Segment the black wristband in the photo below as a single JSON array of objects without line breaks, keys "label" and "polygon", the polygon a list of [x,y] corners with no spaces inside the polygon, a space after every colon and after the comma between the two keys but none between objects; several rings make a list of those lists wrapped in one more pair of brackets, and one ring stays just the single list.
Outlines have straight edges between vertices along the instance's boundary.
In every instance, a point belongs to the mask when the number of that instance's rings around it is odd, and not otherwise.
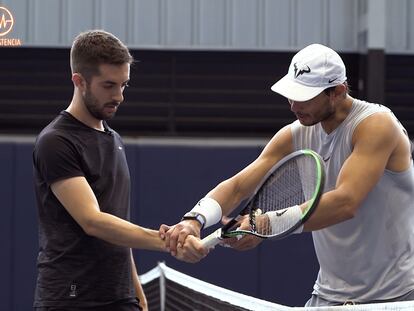
[{"label": "black wristband", "polygon": [[206,222],[206,220],[204,216],[203,215],[196,212],[188,212],[183,216],[181,220],[194,220],[198,221],[201,225],[201,229],[203,229]]}]

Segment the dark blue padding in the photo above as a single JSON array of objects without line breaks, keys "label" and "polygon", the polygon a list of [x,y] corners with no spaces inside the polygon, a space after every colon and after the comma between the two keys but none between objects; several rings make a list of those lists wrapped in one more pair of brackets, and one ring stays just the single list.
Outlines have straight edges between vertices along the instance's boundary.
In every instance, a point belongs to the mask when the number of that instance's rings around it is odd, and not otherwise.
[{"label": "dark blue padding", "polygon": [[0,299],[3,310],[12,310],[12,304],[13,270],[14,261],[13,254],[14,243],[13,242],[13,215],[14,197],[13,193],[15,189],[15,177],[14,173],[15,159],[15,149],[13,143],[2,143],[0,149],[0,169],[1,173],[0,182],[1,213],[0,222],[0,240],[1,244],[0,259],[0,273],[1,277],[0,288]]},{"label": "dark blue padding", "polygon": [[36,276],[36,261],[38,249],[37,211],[34,191],[32,173],[32,156],[33,144],[16,144],[16,157],[15,176],[13,233],[14,237],[13,241],[14,245],[13,253],[14,263],[14,277],[13,292],[14,310],[29,310],[28,307],[32,305],[33,301]]}]

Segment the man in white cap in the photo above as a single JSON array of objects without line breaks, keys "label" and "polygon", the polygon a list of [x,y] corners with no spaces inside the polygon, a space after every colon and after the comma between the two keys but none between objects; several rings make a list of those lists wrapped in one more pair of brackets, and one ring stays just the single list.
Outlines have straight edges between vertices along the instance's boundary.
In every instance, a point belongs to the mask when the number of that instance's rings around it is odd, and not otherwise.
[{"label": "man in white cap", "polygon": [[[160,227],[161,237],[165,239],[166,245],[174,255],[178,247],[188,247],[184,240],[188,234],[199,236],[200,230],[219,221],[222,215],[228,215],[241,201],[250,196],[261,179],[272,166],[289,153],[301,149],[311,149],[320,154],[325,162],[326,170],[325,192],[322,196],[315,212],[299,231],[312,231],[316,253],[321,267],[312,294],[306,306],[340,305],[350,301],[357,303],[414,300],[414,173],[411,155],[410,141],[404,128],[390,110],[382,105],[365,102],[351,97],[348,89],[345,66],[340,56],[330,48],[319,44],[312,44],[299,51],[292,59],[287,75],[273,85],[272,90],[286,97],[297,120],[278,131],[257,159],[236,175],[222,182],[212,190],[177,224],[171,227],[164,225]],[[262,240],[251,236],[246,236],[241,239],[228,239],[232,247],[241,250],[249,249],[259,244]],[[205,257],[206,252],[200,252],[199,258]]]}]

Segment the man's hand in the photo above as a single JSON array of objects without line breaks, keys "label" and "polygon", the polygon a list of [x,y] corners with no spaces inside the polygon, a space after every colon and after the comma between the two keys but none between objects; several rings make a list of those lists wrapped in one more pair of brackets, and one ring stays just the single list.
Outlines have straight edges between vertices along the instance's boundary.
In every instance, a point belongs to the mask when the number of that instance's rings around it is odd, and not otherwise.
[{"label": "man's hand", "polygon": [[240,238],[225,238],[221,243],[222,246],[226,247],[230,247],[239,251],[243,251],[253,249],[263,241],[264,240],[260,238],[253,235],[245,234],[247,235],[244,235]]},{"label": "man's hand", "polygon": [[[225,247],[230,247],[240,251],[243,251],[251,249],[255,247],[264,240],[253,235],[245,234],[246,235],[241,235],[237,237],[231,238],[225,238],[220,244]],[[245,215],[238,226],[239,230],[250,230],[250,226],[249,219],[248,215]],[[224,224],[230,220],[223,217],[222,222]]]},{"label": "man's hand", "polygon": [[194,220],[184,220],[174,226],[170,226],[163,224],[160,226],[159,231],[160,236],[165,242],[165,247],[173,256],[177,256],[177,249],[183,246],[187,236],[191,235],[200,238],[200,233],[201,225],[198,221]]},{"label": "man's hand", "polygon": [[206,257],[209,252],[209,250],[203,246],[200,239],[192,235],[188,235],[182,247],[178,247],[177,249],[177,253],[175,257],[180,260],[191,263],[195,263]]},{"label": "man's hand", "polygon": [[148,310],[148,305],[147,301],[143,302],[140,300],[139,304],[142,310],[143,311],[148,311],[149,309]]}]

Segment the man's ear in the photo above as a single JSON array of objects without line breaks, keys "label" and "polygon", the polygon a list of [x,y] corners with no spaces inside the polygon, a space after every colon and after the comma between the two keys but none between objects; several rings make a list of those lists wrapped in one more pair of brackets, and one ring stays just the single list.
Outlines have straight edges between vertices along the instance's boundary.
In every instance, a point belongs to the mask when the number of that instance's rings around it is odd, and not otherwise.
[{"label": "man's ear", "polygon": [[346,88],[345,84],[340,84],[336,86],[335,87],[332,93],[334,93],[335,97],[341,96],[345,93],[346,95]]},{"label": "man's ear", "polygon": [[82,76],[81,74],[77,73],[73,73],[72,76],[72,81],[75,87],[79,89],[82,93],[85,89],[86,90],[87,85],[86,81]]}]

